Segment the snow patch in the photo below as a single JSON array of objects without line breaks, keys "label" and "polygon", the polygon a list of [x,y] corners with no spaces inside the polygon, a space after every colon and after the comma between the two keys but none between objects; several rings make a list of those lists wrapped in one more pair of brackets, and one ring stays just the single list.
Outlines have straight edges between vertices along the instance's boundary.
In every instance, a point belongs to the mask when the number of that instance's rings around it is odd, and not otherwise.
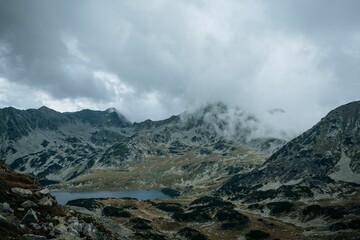
[{"label": "snow patch", "polygon": [[339,169],[338,171],[333,173],[328,176],[336,181],[353,182],[359,184],[360,184],[360,174],[357,174],[352,171],[350,166],[351,160],[350,158],[346,156],[344,152],[342,152],[342,155],[340,160],[339,161],[335,166],[335,168]]},{"label": "snow patch", "polygon": [[291,180],[283,184],[279,181],[274,182],[270,182],[266,184],[257,190],[265,191],[268,190],[275,190],[284,185],[287,186],[291,185],[295,185],[302,181],[304,179],[300,178],[302,179]]}]

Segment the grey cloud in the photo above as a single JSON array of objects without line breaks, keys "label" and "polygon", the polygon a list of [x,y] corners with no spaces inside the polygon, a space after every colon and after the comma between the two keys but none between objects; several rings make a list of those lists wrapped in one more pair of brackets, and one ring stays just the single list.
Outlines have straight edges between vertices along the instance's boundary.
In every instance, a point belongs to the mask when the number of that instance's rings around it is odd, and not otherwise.
[{"label": "grey cloud", "polygon": [[[24,1],[13,0],[0,2],[0,76],[15,84],[6,86],[26,86],[34,91],[41,91],[34,104],[41,102],[41,94],[45,94],[51,103],[61,108],[86,106],[98,108],[117,107],[131,119],[137,121],[149,118],[159,119],[210,102],[222,101],[230,105],[240,107],[281,130],[299,132],[309,127],[328,111],[340,104],[358,99],[360,50],[360,34],[358,27],[360,21],[358,1],[319,0],[293,1],[278,0],[272,1],[189,1],[185,0],[171,1],[156,0],[152,1],[108,1],[81,0],[49,1],[44,0]],[[117,77],[108,81],[95,77],[94,72],[105,72]],[[285,113],[271,115],[269,111],[280,107]],[[118,86],[125,86],[133,91],[120,91]]]},{"label": "grey cloud", "polygon": [[14,81],[37,88],[42,88],[46,91],[48,91],[56,98],[61,98],[71,96],[75,96],[104,98],[104,96],[94,80],[90,70],[92,66],[88,66],[75,63],[75,59],[70,55],[61,37],[62,31],[61,27],[64,23],[71,24],[71,19],[67,19],[65,14],[61,20],[57,15],[66,13],[67,9],[57,7],[54,1],[2,1],[0,8],[0,14],[1,18],[0,22],[1,40],[6,44],[8,49],[7,64],[9,66],[2,74]]}]

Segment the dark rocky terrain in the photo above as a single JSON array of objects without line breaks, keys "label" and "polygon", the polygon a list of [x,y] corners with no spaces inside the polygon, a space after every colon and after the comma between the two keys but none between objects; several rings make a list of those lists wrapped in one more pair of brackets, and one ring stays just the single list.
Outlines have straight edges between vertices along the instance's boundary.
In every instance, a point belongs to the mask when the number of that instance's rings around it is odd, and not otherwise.
[{"label": "dark rocky terrain", "polygon": [[26,174],[17,173],[12,170],[0,160],[0,181],[1,185],[0,192],[0,239],[27,239],[31,240],[54,239],[116,239],[107,228],[96,219],[64,208],[58,205],[47,189],[43,189],[36,183],[36,179]]}]

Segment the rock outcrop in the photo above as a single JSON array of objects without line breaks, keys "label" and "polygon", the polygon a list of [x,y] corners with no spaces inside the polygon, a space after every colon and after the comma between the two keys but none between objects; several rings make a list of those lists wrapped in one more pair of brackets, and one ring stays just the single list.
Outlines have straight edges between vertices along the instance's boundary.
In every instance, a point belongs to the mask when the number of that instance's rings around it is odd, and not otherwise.
[{"label": "rock outcrop", "polygon": [[66,209],[58,205],[47,189],[42,189],[36,183],[34,178],[28,175],[14,172],[0,160],[0,180],[1,184],[0,193],[0,239],[26,239],[35,240],[50,239],[54,238],[59,239],[79,239],[82,237],[95,240],[100,239],[114,239],[111,233],[104,226],[99,224],[96,219],[92,219],[88,215],[85,220],[81,215]]}]

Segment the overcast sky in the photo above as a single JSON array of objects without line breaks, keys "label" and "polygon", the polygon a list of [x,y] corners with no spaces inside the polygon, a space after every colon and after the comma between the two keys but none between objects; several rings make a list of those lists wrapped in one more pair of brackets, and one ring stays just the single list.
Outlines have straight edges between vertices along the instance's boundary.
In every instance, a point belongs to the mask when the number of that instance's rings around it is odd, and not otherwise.
[{"label": "overcast sky", "polygon": [[340,105],[360,98],[360,0],[300,0],[296,1],[280,0],[247,1],[237,0],[216,1],[206,0],[130,0],[126,1],[104,0],[100,1],[90,0],[31,0],[1,0],[0,5],[0,107],[35,108],[45,105],[59,111],[73,111],[85,108],[96,109],[116,108],[132,121],[140,121],[148,118],[156,120],[165,118],[208,102],[222,101],[232,106],[238,106],[276,127],[300,132],[312,126],[330,110]]}]

